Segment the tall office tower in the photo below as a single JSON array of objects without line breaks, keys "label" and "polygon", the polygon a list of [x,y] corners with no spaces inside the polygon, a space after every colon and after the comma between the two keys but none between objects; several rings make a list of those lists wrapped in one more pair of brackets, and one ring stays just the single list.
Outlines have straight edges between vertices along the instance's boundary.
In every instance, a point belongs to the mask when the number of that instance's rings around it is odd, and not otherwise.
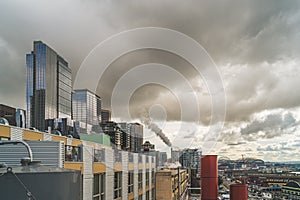
[{"label": "tall office tower", "polygon": [[74,90],[73,94],[72,95],[73,115],[73,120],[76,121],[82,122],[83,125],[87,131],[88,134],[92,131],[92,127],[95,126],[99,126],[99,125],[101,121],[101,98],[97,95],[86,89],[82,89],[84,90]]},{"label": "tall office tower", "polygon": [[111,121],[111,114],[110,110],[102,109],[101,110],[101,123],[105,123],[109,121]]},{"label": "tall office tower", "polygon": [[51,48],[41,41],[34,41],[34,48],[32,52],[26,55],[27,79],[27,90],[26,94],[27,108],[27,127],[34,127],[42,131],[46,130],[45,123],[45,119],[64,118],[71,118],[71,95],[72,87],[71,70],[68,66],[68,63]]},{"label": "tall office tower", "polygon": [[121,136],[122,140],[121,149],[129,151],[132,151],[131,146],[131,136],[130,134],[131,130],[130,125],[129,123],[121,122],[123,123],[118,123],[119,126],[121,130]]},{"label": "tall office tower", "polygon": [[16,126],[23,128],[26,128],[26,111],[22,109],[16,109]]},{"label": "tall office tower", "polygon": [[131,151],[135,152],[139,152],[141,151],[143,147],[142,148],[143,142],[143,125],[142,125],[138,123],[130,123],[130,133],[131,147]]},{"label": "tall office tower", "polygon": [[16,126],[16,109],[12,107],[6,105],[0,104],[0,116],[1,118],[5,118],[8,121],[9,125]]}]

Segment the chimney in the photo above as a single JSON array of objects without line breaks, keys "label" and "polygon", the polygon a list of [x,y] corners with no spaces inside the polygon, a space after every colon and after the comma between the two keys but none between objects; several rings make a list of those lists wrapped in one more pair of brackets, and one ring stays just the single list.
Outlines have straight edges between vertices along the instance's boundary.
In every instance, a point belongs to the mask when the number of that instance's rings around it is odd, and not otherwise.
[{"label": "chimney", "polygon": [[217,159],[217,155],[207,155],[201,157],[201,177],[200,182],[201,180],[201,200],[217,200],[218,196],[218,172]]},{"label": "chimney", "polygon": [[247,184],[231,184],[230,187],[230,200],[248,200],[248,188]]}]

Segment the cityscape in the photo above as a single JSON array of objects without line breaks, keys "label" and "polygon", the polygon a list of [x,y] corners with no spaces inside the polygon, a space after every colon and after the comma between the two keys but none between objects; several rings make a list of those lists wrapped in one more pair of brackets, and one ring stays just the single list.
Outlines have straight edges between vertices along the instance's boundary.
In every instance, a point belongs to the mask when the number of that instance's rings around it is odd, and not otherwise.
[{"label": "cityscape", "polygon": [[275,0],[261,1],[246,0],[212,1],[155,1],[151,3],[144,1],[83,1],[41,2],[34,0],[28,2],[3,0],[0,4],[0,185],[0,199],[11,200],[54,200],[217,200],[300,200],[300,105],[299,86],[300,2],[296,0],[279,2]]}]

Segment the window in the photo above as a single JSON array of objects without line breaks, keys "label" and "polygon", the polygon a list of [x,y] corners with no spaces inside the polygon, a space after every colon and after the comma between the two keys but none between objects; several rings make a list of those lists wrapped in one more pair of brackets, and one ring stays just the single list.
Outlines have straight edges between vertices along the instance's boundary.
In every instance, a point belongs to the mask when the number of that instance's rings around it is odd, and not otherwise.
[{"label": "window", "polygon": [[142,199],[143,195],[141,195],[143,194],[139,195],[138,200],[142,200],[143,198]]},{"label": "window", "polygon": [[121,197],[122,195],[122,172],[115,172],[114,175],[114,197],[115,199]]},{"label": "window", "polygon": [[155,189],[153,188],[151,192],[152,192],[152,200],[155,200]]},{"label": "window", "polygon": [[93,196],[93,200],[105,200],[105,174],[103,173],[101,174],[95,174],[94,177],[94,181]]},{"label": "window", "polygon": [[146,171],[146,186],[149,186],[149,171]]},{"label": "window", "polygon": [[79,151],[80,153],[80,147],[67,146],[66,144],[65,149],[65,161],[74,162],[80,162],[81,160],[80,155]]},{"label": "window", "polygon": [[142,189],[142,184],[143,180],[142,175],[142,170],[139,170],[138,175],[138,189]]},{"label": "window", "polygon": [[134,188],[133,181],[134,183],[134,172],[133,171],[129,171],[128,174],[128,194],[132,193]]},{"label": "window", "polygon": [[155,177],[155,173],[153,169],[151,173],[151,177],[152,181],[151,179],[152,183],[152,187],[154,185]]}]

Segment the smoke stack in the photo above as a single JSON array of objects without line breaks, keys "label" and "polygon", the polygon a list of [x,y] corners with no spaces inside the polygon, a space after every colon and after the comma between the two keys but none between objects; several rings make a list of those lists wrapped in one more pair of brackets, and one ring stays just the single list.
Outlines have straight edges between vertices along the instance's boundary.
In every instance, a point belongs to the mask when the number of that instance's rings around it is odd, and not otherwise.
[{"label": "smoke stack", "polygon": [[207,155],[201,157],[201,177],[200,182],[201,180],[201,199],[204,200],[217,200],[218,196],[218,174],[217,159],[217,155]]},{"label": "smoke stack", "polygon": [[230,200],[248,200],[248,186],[245,184],[231,184],[230,187]]}]

